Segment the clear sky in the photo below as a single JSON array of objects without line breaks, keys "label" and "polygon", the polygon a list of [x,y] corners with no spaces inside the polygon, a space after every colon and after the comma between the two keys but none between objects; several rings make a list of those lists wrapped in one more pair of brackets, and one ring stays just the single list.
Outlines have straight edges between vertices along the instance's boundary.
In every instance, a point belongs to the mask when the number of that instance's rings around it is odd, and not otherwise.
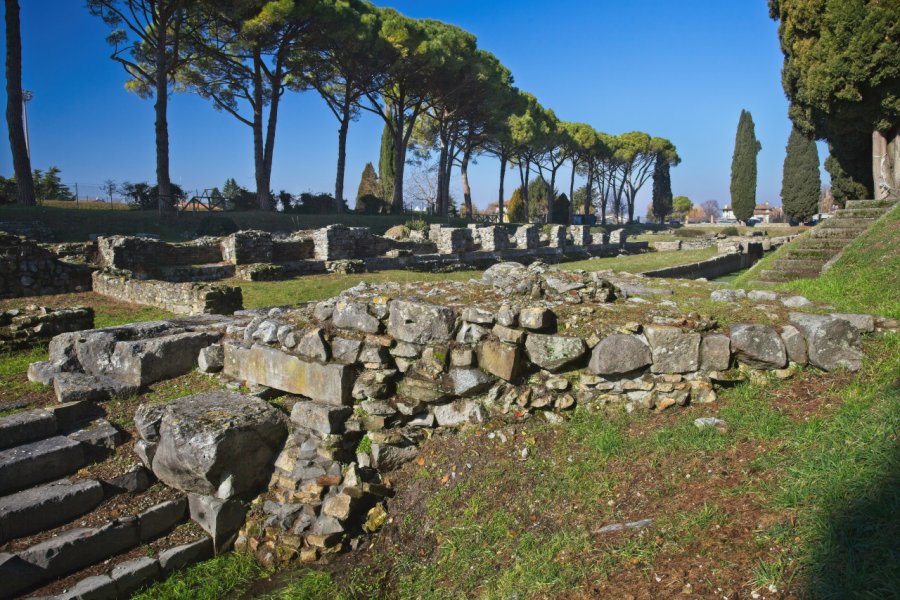
[{"label": "clear sky", "polygon": [[[535,0],[378,0],[412,17],[441,19],[475,33],[481,47],[496,54],[512,71],[517,86],[532,93],[563,120],[582,121],[610,134],[639,130],[674,141],[683,162],[671,172],[673,192],[699,202],[714,198],[723,206],[729,202],[730,163],[740,109],[751,110],[761,144],[757,200],[780,204],[781,173],[790,124],[780,78],[782,59],[777,40],[777,24],[768,18],[766,0],[631,0],[564,0],[551,3]],[[22,0],[23,85],[35,94],[28,107],[33,167],[60,166],[64,181],[88,189],[105,181],[154,181],[155,174],[152,100],[143,100],[125,90],[126,73],[108,57],[107,26],[89,15],[80,0]],[[228,176],[254,189],[251,129],[196,96],[177,94],[169,105],[172,180],[191,190],[221,185]],[[272,178],[273,190],[333,192],[337,142],[337,122],[315,92],[288,94],[281,108]],[[346,187],[348,196],[354,196],[363,166],[369,160],[377,165],[381,127],[379,118],[366,114],[350,127]],[[470,170],[474,201],[482,207],[497,199],[498,162],[485,156]],[[11,175],[12,167],[4,119],[0,173]],[[650,192],[649,182],[640,195],[637,213],[643,216]],[[562,173],[561,191],[568,191],[568,173]],[[508,173],[507,196],[518,176]],[[451,193],[461,198],[458,174]],[[824,162],[826,148],[819,144],[820,161]]]}]

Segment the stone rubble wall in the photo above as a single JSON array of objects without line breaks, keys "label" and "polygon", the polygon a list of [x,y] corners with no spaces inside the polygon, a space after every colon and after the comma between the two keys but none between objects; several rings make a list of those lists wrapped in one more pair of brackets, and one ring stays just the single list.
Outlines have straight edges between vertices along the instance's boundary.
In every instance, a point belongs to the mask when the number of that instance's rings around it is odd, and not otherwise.
[{"label": "stone rubble wall", "polygon": [[97,249],[100,266],[106,268],[125,269],[138,272],[150,272],[155,268],[165,266],[197,265],[222,262],[223,258],[219,238],[201,238],[192,242],[178,243],[171,243],[149,238],[124,236],[101,237],[97,238]]},{"label": "stone rubble wall", "polygon": [[242,308],[242,294],[240,288],[224,285],[192,282],[174,283],[155,280],[144,280],[135,278],[125,271],[100,270],[93,273],[93,290],[98,293],[125,302],[156,307],[179,315],[230,314]]},{"label": "stone rubble wall", "polygon": [[703,278],[712,279],[745,269],[749,268],[763,257],[764,245],[759,242],[751,242],[738,247],[727,253],[718,255],[712,258],[702,261],[644,272],[644,276],[651,277],[687,279],[698,279]]},{"label": "stone rubble wall", "polygon": [[[359,286],[335,298],[296,308],[241,311],[229,317],[192,317],[56,336],[50,344],[50,360],[29,367],[29,379],[53,383],[60,397],[91,395],[90,385],[103,387],[107,397],[133,393],[136,388],[198,368],[255,389],[256,396],[213,391],[162,405],[141,406],[134,418],[140,437],[134,451],[159,479],[189,495],[191,518],[212,535],[216,549],[246,548],[268,567],[298,559],[310,562],[353,544],[385,523],[391,488],[384,475],[417,457],[420,445],[437,428],[457,428],[491,419],[514,421],[536,418],[559,424],[576,405],[585,410],[666,410],[692,403],[716,402],[718,384],[767,376],[788,377],[802,364],[826,370],[862,368],[861,334],[876,330],[877,320],[867,315],[791,313],[782,325],[736,324],[721,329],[706,321],[627,322],[586,338],[561,331],[563,304],[604,304],[635,292],[600,275],[503,262],[489,269],[477,285],[503,292],[500,305],[435,304],[413,298],[382,295],[391,288]],[[712,301],[735,301],[744,290],[715,290]],[[289,419],[263,400],[288,393],[280,404],[291,412]],[[778,299],[777,293],[765,292],[765,300]]]},{"label": "stone rubble wall", "polygon": [[29,347],[62,333],[90,329],[94,328],[94,313],[91,307],[77,307],[56,309],[40,306],[28,306],[24,310],[13,309],[0,312],[0,351],[10,351]]},{"label": "stone rubble wall", "polygon": [[49,249],[42,247],[26,238],[7,234],[0,232],[0,298],[12,298],[89,291],[91,287],[91,266],[62,260]]}]

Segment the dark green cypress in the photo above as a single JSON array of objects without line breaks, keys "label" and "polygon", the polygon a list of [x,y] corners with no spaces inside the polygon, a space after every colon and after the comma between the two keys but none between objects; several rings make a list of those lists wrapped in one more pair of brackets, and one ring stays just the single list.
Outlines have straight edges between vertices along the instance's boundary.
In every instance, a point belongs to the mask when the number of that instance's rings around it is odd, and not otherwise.
[{"label": "dark green cypress", "polygon": [[394,149],[393,136],[389,127],[385,125],[382,135],[379,163],[379,177],[382,187],[382,192],[381,197],[389,207],[393,197],[394,173]]},{"label": "dark green cypress", "polygon": [[757,155],[761,149],[761,145],[755,135],[755,129],[751,114],[747,110],[742,110],[739,121],[736,136],[732,163],[730,192],[733,212],[738,220],[745,221],[753,216],[756,202],[757,170]]},{"label": "dark green cypress", "polygon": [[821,182],[817,149],[814,140],[807,137],[793,126],[787,145],[783,171],[782,193],[781,191],[784,214],[789,221],[804,222],[818,212],[818,205],[821,188]]},{"label": "dark green cypress", "polygon": [[669,162],[661,157],[657,157],[654,167],[652,197],[652,214],[661,222],[672,212],[673,202],[673,197],[671,188],[670,169]]}]

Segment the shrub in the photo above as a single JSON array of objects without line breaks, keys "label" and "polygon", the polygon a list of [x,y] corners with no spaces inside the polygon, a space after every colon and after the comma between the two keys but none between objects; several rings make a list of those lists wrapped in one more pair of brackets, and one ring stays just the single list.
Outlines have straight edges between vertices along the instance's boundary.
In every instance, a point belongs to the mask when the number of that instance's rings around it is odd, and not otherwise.
[{"label": "shrub", "polygon": [[429,227],[428,222],[423,219],[413,219],[406,221],[405,226],[411,231],[419,231],[424,233],[428,231]]},{"label": "shrub", "polygon": [[730,226],[723,229],[722,229],[720,233],[726,236],[736,236],[740,235],[738,230],[735,226]]},{"label": "shrub", "polygon": [[327,193],[313,194],[306,192],[300,194],[300,205],[296,211],[308,214],[326,214],[336,212],[336,202],[333,196]]},{"label": "shrub", "polygon": [[365,214],[376,214],[380,213],[385,205],[384,201],[379,197],[372,194],[368,194],[358,197],[357,204],[358,210],[361,210]]}]

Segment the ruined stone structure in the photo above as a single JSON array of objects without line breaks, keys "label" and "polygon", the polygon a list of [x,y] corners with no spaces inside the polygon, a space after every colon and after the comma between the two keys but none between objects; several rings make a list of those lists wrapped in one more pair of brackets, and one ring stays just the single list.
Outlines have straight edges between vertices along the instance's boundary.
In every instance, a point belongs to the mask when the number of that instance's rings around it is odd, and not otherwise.
[{"label": "ruined stone structure", "polygon": [[9,298],[78,292],[91,290],[91,267],[61,259],[50,250],[42,247],[26,238],[11,235],[0,232],[0,298]]},{"label": "ruined stone structure", "polygon": [[8,351],[26,348],[43,341],[47,341],[58,334],[73,331],[92,329],[94,325],[94,313],[91,307],[77,307],[56,309],[40,306],[29,306],[24,309],[13,309],[0,312],[0,351]]},{"label": "ruined stone structure", "polygon": [[157,307],[176,314],[187,315],[212,314],[230,314],[243,307],[241,289],[237,287],[199,282],[172,283],[155,280],[146,280],[134,278],[128,272],[103,270],[93,273],[93,290],[97,293],[130,303]]}]

